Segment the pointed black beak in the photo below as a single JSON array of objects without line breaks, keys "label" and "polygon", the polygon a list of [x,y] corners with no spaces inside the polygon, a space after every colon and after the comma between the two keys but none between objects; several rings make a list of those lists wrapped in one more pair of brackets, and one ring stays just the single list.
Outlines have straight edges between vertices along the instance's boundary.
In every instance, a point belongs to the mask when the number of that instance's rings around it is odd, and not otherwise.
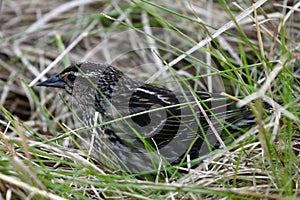
[{"label": "pointed black beak", "polygon": [[60,88],[65,88],[65,84],[67,84],[62,80],[60,79],[58,75],[54,75],[56,76],[53,76],[50,78],[36,85],[39,86],[53,87]]}]

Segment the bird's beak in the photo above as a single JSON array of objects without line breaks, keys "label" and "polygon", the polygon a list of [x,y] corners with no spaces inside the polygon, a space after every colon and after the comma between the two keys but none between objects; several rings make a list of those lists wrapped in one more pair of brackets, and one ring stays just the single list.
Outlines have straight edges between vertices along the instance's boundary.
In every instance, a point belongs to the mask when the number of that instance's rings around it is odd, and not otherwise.
[{"label": "bird's beak", "polygon": [[53,76],[50,78],[36,85],[39,86],[53,87],[60,88],[65,88],[65,84],[67,84],[62,80],[60,79],[58,75],[54,75],[56,76]]}]

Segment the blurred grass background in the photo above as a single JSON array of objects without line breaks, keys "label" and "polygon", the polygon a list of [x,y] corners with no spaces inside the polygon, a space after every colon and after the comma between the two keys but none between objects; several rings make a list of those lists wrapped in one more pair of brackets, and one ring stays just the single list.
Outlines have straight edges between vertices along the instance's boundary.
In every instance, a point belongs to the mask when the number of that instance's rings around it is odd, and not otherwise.
[{"label": "blurred grass background", "polygon": [[[299,155],[300,151],[299,134],[300,97],[299,92],[300,69],[299,58],[300,24],[299,1],[257,1],[255,7],[252,1],[242,0],[234,2],[228,1],[205,1],[183,0],[147,1],[123,0],[103,1],[82,0],[68,1],[58,0],[48,1],[28,0],[14,1],[1,1],[0,26],[0,172],[0,199],[35,199],[39,198],[62,199],[102,199],[106,198],[151,199],[275,199],[285,198],[294,199],[299,198]],[[35,87],[34,84],[58,72],[70,64],[79,61],[91,61],[101,63],[111,63],[133,78],[173,88],[169,81],[171,74],[165,64],[175,69],[178,74],[193,83],[195,90],[218,91],[222,86],[230,95],[239,96],[247,102],[253,96],[256,100],[252,108],[256,116],[257,124],[247,130],[231,144],[224,149],[209,154],[197,169],[181,169],[188,172],[178,179],[155,182],[137,179],[135,175],[111,172],[92,160],[86,159],[84,153],[73,147],[77,129],[81,129],[69,108],[65,105],[63,100],[74,101],[61,91]],[[262,100],[271,106],[273,111],[262,109]],[[279,98],[282,103],[277,104]]]}]

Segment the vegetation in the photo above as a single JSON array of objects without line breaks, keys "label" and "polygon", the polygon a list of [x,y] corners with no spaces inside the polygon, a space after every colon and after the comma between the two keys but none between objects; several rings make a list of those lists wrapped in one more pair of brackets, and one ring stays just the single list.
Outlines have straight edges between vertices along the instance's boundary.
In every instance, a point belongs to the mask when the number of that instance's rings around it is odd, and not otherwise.
[{"label": "vegetation", "polygon": [[[299,161],[300,145],[300,95],[299,10],[300,4],[296,1],[272,1],[260,0],[253,4],[249,1],[243,0],[232,2],[223,0],[213,1],[176,1],[172,0],[158,1],[136,0],[126,1],[117,0],[109,1],[62,1],[12,0],[2,1],[0,17],[0,177],[0,199],[102,199],[106,198],[155,199],[299,199],[300,169]],[[82,128],[79,118],[72,117],[79,113],[71,98],[61,91],[38,88],[34,84],[60,71],[71,63],[86,60],[101,63],[111,63],[133,78],[172,89],[174,80],[183,80],[191,82],[195,90],[220,91],[226,92],[230,98],[236,97],[239,104],[247,104],[256,116],[256,124],[240,131],[244,134],[232,135],[234,142],[225,142],[226,147],[212,151],[199,159],[200,165],[193,169],[177,166],[181,173],[181,177],[159,179],[155,181],[139,179],[137,175],[110,171],[102,167],[100,163],[87,157],[76,142],[76,138]]]}]

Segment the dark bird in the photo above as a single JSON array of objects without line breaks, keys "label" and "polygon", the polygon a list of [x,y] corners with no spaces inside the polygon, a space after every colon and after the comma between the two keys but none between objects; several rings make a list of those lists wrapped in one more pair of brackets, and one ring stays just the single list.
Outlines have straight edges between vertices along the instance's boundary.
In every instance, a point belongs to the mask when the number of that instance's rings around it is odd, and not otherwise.
[{"label": "dark bird", "polygon": [[223,132],[236,132],[240,126],[253,123],[253,115],[246,107],[236,108],[234,102],[225,98],[219,94],[212,94],[205,92],[194,92],[180,83],[177,92],[148,84],[132,79],[125,75],[119,70],[110,65],[85,62],[72,65],[59,73],[38,85],[58,88],[62,88],[77,100],[77,105],[82,109],[83,121],[88,128],[82,137],[84,141],[82,143],[85,150],[94,158],[110,169],[115,170],[123,170],[129,172],[137,172],[154,170],[170,164],[177,164],[192,160],[209,152],[209,149],[220,145],[219,135]]}]

